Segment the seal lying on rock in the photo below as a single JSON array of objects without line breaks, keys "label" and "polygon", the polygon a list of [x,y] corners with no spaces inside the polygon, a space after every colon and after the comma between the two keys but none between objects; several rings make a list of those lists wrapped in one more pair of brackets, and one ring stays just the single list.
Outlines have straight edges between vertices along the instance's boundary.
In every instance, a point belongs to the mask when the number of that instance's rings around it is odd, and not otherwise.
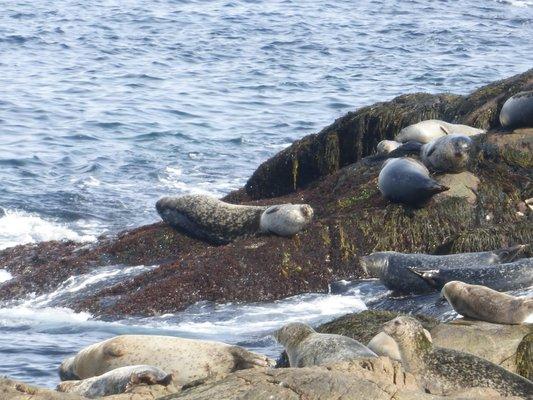
[{"label": "seal lying on rock", "polygon": [[429,171],[422,163],[410,158],[394,158],[385,161],[378,177],[378,187],[383,196],[392,202],[396,202],[414,206],[420,206],[427,202],[433,195],[448,190],[448,187],[440,184],[429,176]]},{"label": "seal lying on rock", "polygon": [[460,124],[454,124],[439,120],[425,120],[406,127],[401,130],[396,137],[395,140],[400,142],[415,141],[423,143],[428,143],[432,140],[445,135],[456,133],[469,136],[480,134],[485,132],[484,130]]},{"label": "seal lying on rock", "polygon": [[265,233],[271,233],[283,236],[291,236],[302,230],[311,222],[313,215],[313,209],[307,204],[296,205],[286,204],[271,206],[253,206],[229,204],[209,196],[201,195],[187,195],[180,197],[162,197],[156,204],[156,208],[163,221],[174,227],[184,231],[192,236],[218,243],[226,243],[240,237]]},{"label": "seal lying on rock", "polygon": [[521,324],[533,316],[533,298],[517,297],[502,293],[483,286],[467,284],[459,281],[452,281],[445,284],[441,292],[457,313],[470,318],[483,321],[501,324]]},{"label": "seal lying on rock", "polygon": [[370,357],[378,357],[375,353],[357,341],[345,336],[333,334],[323,334],[315,332],[309,325],[302,323],[290,323],[276,331],[273,335],[278,342],[283,345],[287,353],[291,367],[305,367],[329,364],[361,358]]},{"label": "seal lying on rock", "polygon": [[533,285],[533,258],[526,258],[510,263],[491,265],[475,265],[466,267],[448,268],[444,268],[433,270],[421,271],[415,268],[409,268],[414,274],[421,277],[437,290],[441,290],[446,283],[452,281],[459,281],[472,284],[486,286],[492,289],[500,291],[507,291],[525,288]]},{"label": "seal lying on rock", "polygon": [[381,155],[387,154],[400,147],[403,143],[391,140],[383,140],[378,143],[378,144],[376,148],[376,154]]},{"label": "seal lying on rock", "polygon": [[248,351],[240,347],[218,342],[196,340],[167,336],[135,335],[122,335],[89,346],[83,349],[75,356],[65,360],[60,366],[59,375],[62,380],[84,379],[103,374],[117,368],[131,365],[144,364],[160,368],[169,373],[173,374],[173,382],[177,385],[184,385],[193,381],[213,376],[221,376],[236,370],[273,365],[273,362],[266,357]]},{"label": "seal lying on rock", "polygon": [[65,381],[58,385],[57,390],[61,392],[75,393],[90,398],[95,398],[123,393],[130,387],[139,384],[145,384],[152,385],[157,384],[165,386],[170,385],[173,376],[158,368],[147,365],[134,365],[114,369],[101,375],[94,377],[81,380]]},{"label": "seal lying on rock", "polygon": [[[377,334],[372,338],[368,344],[368,348],[373,351],[380,356],[386,356],[397,361],[401,361],[401,357],[398,345],[389,335],[382,331]],[[425,329],[422,330],[430,342],[432,342],[431,334]]]},{"label": "seal lying on rock", "polygon": [[521,92],[509,98],[504,104],[500,112],[500,116],[499,117],[501,125],[506,128],[518,128],[533,127],[533,91],[524,91],[526,92]]},{"label": "seal lying on rock", "polygon": [[467,166],[473,146],[473,141],[468,136],[460,134],[451,134],[446,136],[440,137],[422,146],[420,155],[422,161],[426,167],[435,172],[451,172],[455,173],[464,171]]},{"label": "seal lying on rock", "polygon": [[367,276],[371,278],[379,278],[388,289],[403,293],[427,293],[434,291],[434,287],[430,285],[422,278],[412,273],[408,268],[416,268],[418,272],[438,269],[507,263],[513,261],[527,248],[524,244],[492,251],[444,255],[408,254],[391,251],[373,253],[359,258],[359,263]]},{"label": "seal lying on rock", "polygon": [[423,332],[423,327],[416,319],[405,316],[400,316],[384,324],[384,332],[392,337],[398,345],[403,365],[407,372],[414,374],[423,386],[432,393],[445,394],[468,388],[477,387],[492,388],[504,395],[514,395],[529,398],[533,392],[533,382],[509,371],[480,357],[450,349],[434,347]]}]

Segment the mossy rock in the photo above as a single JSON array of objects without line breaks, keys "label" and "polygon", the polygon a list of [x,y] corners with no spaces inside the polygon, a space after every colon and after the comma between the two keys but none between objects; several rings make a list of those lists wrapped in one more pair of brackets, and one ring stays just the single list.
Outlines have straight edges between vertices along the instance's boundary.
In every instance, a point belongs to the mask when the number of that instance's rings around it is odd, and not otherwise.
[{"label": "mossy rock", "polygon": [[521,343],[519,345],[517,349],[516,355],[516,359],[517,373],[525,377],[530,380],[533,380],[533,332],[525,336]]}]

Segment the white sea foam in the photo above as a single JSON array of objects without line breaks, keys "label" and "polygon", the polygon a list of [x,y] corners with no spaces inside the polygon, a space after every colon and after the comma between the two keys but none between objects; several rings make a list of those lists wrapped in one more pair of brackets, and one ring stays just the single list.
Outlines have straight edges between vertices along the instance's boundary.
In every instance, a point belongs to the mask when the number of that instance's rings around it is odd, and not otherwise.
[{"label": "white sea foam", "polygon": [[0,269],[0,283],[2,283],[11,280],[13,277],[8,271],[4,269]]}]

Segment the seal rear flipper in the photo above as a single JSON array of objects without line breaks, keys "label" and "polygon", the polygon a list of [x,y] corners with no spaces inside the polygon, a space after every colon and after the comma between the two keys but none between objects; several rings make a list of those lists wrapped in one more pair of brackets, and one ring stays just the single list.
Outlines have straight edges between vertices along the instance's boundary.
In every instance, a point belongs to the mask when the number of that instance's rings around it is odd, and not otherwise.
[{"label": "seal rear flipper", "polygon": [[521,244],[523,245],[518,245],[506,248],[498,249],[493,252],[499,257],[501,263],[507,263],[512,262],[519,258],[529,248],[529,244]]},{"label": "seal rear flipper", "polygon": [[386,153],[386,158],[395,158],[412,155],[417,155],[420,153],[421,149],[424,144],[417,141],[412,140],[402,144],[401,146],[387,154]]},{"label": "seal rear flipper", "polygon": [[437,290],[441,290],[439,289],[444,285],[440,285],[440,284],[436,279],[435,280],[433,275],[439,272],[437,271],[439,270],[419,270],[415,268],[411,267],[407,267],[407,270],[414,274],[415,275],[421,278],[431,287]]}]

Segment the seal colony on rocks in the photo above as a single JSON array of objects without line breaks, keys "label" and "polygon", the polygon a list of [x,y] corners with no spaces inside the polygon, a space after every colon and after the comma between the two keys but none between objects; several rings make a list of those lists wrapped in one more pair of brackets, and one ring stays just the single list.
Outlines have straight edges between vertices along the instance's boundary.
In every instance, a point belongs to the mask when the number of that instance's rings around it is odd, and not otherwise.
[{"label": "seal colony on rocks", "polygon": [[518,93],[508,99],[504,104],[500,112],[499,119],[502,126],[506,128],[522,128],[533,127],[533,90],[531,91],[526,91]]},{"label": "seal colony on rocks", "polygon": [[433,140],[428,143],[423,145],[420,153],[421,159],[426,167],[435,172],[449,172],[456,173],[464,171],[467,167],[472,149],[473,141],[468,136],[461,134],[451,134]]},{"label": "seal colony on rocks", "polygon": [[377,355],[367,347],[355,340],[342,335],[318,333],[307,324],[297,322],[295,323],[290,323],[277,330],[273,335],[278,342],[283,345],[287,353],[289,361],[291,367],[305,367],[330,364],[345,361],[368,357],[377,357]]},{"label": "seal colony on rocks", "polygon": [[172,375],[167,373],[159,368],[146,365],[133,365],[114,369],[98,376],[81,380],[66,381],[62,382],[57,386],[57,390],[61,392],[74,393],[90,398],[97,398],[111,395],[124,393],[129,387],[141,384],[155,385],[156,384],[167,386],[172,382]]},{"label": "seal colony on rocks", "polygon": [[221,376],[236,370],[273,365],[273,362],[264,356],[250,352],[241,347],[218,342],[187,339],[177,337],[165,336],[137,335],[122,335],[89,346],[81,350],[76,356],[66,359],[60,366],[59,373],[61,380],[71,380],[91,378],[121,367],[140,364],[153,366],[173,374],[173,382],[177,385],[184,385],[196,380],[214,376]]},{"label": "seal colony on rocks", "polygon": [[433,346],[424,333],[422,325],[415,318],[404,316],[400,316],[384,324],[383,331],[394,339],[398,345],[403,365],[407,372],[411,372],[430,393],[441,394],[448,394],[469,388],[480,387],[494,389],[505,396],[522,396],[529,399],[533,391],[533,382],[486,360],[468,353]]},{"label": "seal colony on rocks", "polygon": [[201,195],[187,195],[180,197],[162,197],[156,204],[157,211],[163,220],[170,225],[187,233],[192,236],[216,243],[227,243],[237,238],[254,235],[271,233],[281,236],[290,236],[294,235],[303,229],[311,222],[313,215],[313,209],[308,204],[285,204],[270,206],[254,206],[230,204],[209,196]]},{"label": "seal colony on rocks", "polygon": [[441,292],[451,305],[456,312],[466,317],[478,320],[500,324],[521,324],[533,316],[533,298],[517,297],[496,291],[484,286],[477,285],[473,285],[458,281],[452,281],[445,284]]},{"label": "seal colony on rocks", "polygon": [[430,177],[428,169],[421,163],[411,158],[394,158],[385,161],[378,177],[378,187],[383,196],[390,201],[404,204],[416,207],[421,206],[427,202],[430,198],[436,194],[450,189],[446,186],[442,185]]},{"label": "seal colony on rocks", "polygon": [[401,142],[415,141],[423,143],[428,143],[432,140],[446,135],[455,133],[470,136],[484,133],[485,131],[481,129],[461,124],[454,124],[439,120],[426,120],[408,126],[402,129],[395,138],[396,141]]}]

